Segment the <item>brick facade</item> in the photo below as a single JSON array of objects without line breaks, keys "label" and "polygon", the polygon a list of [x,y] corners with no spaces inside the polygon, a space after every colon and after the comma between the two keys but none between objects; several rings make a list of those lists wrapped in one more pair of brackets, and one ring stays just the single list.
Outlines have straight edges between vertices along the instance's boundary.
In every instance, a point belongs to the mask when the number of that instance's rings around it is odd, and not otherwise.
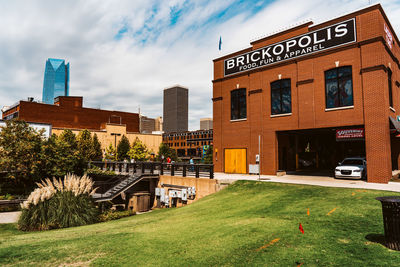
[{"label": "brick facade", "polygon": [[178,156],[183,159],[189,159],[191,156],[199,160],[202,156],[204,146],[212,145],[213,135],[213,130],[212,129],[208,130],[204,130],[190,131],[180,132],[164,133],[162,137],[163,138],[163,142],[176,151]]},{"label": "brick facade", "polygon": [[82,107],[83,101],[82,97],[69,97],[61,96],[55,99],[55,105],[26,101],[20,101],[16,106],[4,111],[2,115],[3,119],[12,118],[18,118],[26,121],[51,124],[53,128],[83,129],[96,130],[105,129],[107,123],[126,125],[126,132],[139,132],[139,116],[137,113],[133,113],[87,108]]},{"label": "brick facade", "polygon": [[[313,129],[351,127],[360,126],[365,128],[365,149],[367,161],[368,182],[387,183],[391,177],[392,162],[399,163],[398,154],[399,142],[390,131],[389,118],[399,115],[400,105],[399,60],[400,54],[399,41],[381,6],[378,4],[314,26],[310,22],[271,36],[252,42],[250,48],[214,60],[213,101],[214,147],[214,157],[215,171],[224,171],[224,148],[247,148],[247,164],[255,164],[255,156],[258,152],[258,136],[261,135],[261,174],[276,174],[279,167],[278,150],[278,132]],[[309,32],[314,31],[355,17],[357,40],[352,43],[256,69],[224,77],[224,59],[276,43]],[[353,105],[344,108],[326,109],[325,78],[325,71],[342,66],[352,66]],[[291,113],[280,116],[271,116],[271,94],[270,83],[277,80],[291,78]],[[230,121],[231,112],[230,92],[237,88],[246,88],[247,116],[246,120]],[[392,85],[393,107],[389,108],[388,69],[392,71]],[[389,29],[393,37],[392,48],[386,43],[384,25]]]}]

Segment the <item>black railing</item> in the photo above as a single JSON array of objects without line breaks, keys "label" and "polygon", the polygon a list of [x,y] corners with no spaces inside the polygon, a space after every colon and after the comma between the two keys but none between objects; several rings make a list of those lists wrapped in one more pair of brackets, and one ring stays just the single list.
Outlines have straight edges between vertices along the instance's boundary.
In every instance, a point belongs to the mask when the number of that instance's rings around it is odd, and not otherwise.
[{"label": "black railing", "polygon": [[213,164],[199,164],[177,163],[146,162],[138,162],[130,163],[132,162],[114,161],[91,161],[88,167],[96,166],[102,170],[107,171],[113,171],[119,174],[127,175],[144,174],[154,174],[175,176],[190,177],[197,177],[195,178],[206,177],[212,179],[214,178],[214,168]]},{"label": "black railing", "polygon": [[17,206],[24,202],[27,199],[15,199],[13,200],[0,200],[0,207],[12,207]]}]

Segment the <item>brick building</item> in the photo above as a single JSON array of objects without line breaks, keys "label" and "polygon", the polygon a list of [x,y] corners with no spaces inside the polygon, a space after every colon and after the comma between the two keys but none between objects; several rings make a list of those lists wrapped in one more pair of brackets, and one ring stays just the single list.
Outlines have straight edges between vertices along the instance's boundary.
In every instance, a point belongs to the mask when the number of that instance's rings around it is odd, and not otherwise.
[{"label": "brick building", "polygon": [[120,124],[125,124],[127,132],[139,132],[139,116],[137,113],[133,113],[87,108],[83,107],[83,97],[64,96],[60,96],[55,99],[55,104],[47,104],[30,101],[19,101],[18,103],[6,108],[3,108],[2,118],[5,120],[15,118],[31,122],[46,123],[51,124],[53,128],[85,129],[94,130],[99,130],[104,129],[107,123]]},{"label": "brick building", "polygon": [[262,174],[276,174],[278,170],[291,171],[307,170],[312,171],[328,170],[332,172],[338,162],[349,156],[366,156],[368,182],[387,183],[391,177],[392,169],[398,169],[399,161],[400,142],[396,135],[400,128],[397,122],[400,109],[399,41],[381,6],[377,4],[319,24],[308,22],[275,34],[253,41],[249,48],[215,59],[214,64],[213,96],[214,158],[215,170],[235,173],[248,172],[248,165],[256,163],[256,155],[260,153],[260,168]]},{"label": "brick building", "polygon": [[27,101],[21,101],[9,107],[4,107],[2,116],[4,120],[12,119],[16,118],[27,121],[36,127],[43,124],[49,125],[49,132],[59,135],[66,129],[71,129],[77,136],[81,130],[88,129],[92,134],[96,134],[100,142],[103,151],[111,144],[116,147],[122,136],[125,135],[131,144],[138,138],[145,144],[151,153],[157,153],[162,140],[161,134],[151,134],[139,133],[139,114],[133,113],[86,108],[82,107],[83,97],[71,97],[61,96],[54,99],[56,104],[46,104],[35,102],[31,98]]},{"label": "brick building", "polygon": [[163,143],[165,143],[177,152],[178,157],[183,158],[183,159],[193,157],[200,158],[203,156],[203,152],[211,145],[213,140],[213,129],[209,130],[202,130],[181,132],[167,133],[163,134]]}]

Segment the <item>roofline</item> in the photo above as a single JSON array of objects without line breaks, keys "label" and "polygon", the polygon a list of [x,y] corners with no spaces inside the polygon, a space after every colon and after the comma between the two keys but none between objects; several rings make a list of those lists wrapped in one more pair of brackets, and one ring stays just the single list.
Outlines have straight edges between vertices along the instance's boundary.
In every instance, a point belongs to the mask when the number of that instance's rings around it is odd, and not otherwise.
[{"label": "roofline", "polygon": [[313,25],[313,21],[312,20],[308,20],[308,21],[297,23],[287,27],[279,29],[270,33],[255,39],[251,40],[250,44],[252,45],[261,41],[263,41],[267,39],[275,37],[279,35],[284,34],[297,29],[304,28],[302,27]]},{"label": "roofline", "polygon": [[177,87],[189,90],[189,88],[178,84],[175,84],[175,85],[168,87],[164,88],[164,90],[175,88]]},{"label": "roofline", "polygon": [[[25,123],[32,124],[36,124],[40,125],[49,126],[53,129],[52,124],[48,123],[39,122],[35,122],[27,121],[18,119],[16,120],[27,122]],[[9,121],[11,120],[6,120],[0,119],[0,122],[4,122]]]},{"label": "roofline", "polygon": [[214,62],[233,56],[238,53],[244,52],[249,49],[252,50],[253,44],[262,41],[266,40],[291,31],[295,29],[303,27],[308,24],[308,29],[318,28],[330,23],[335,20],[350,16],[354,16],[358,13],[364,13],[371,10],[379,9],[387,24],[395,38],[400,45],[400,42],[396,34],[380,3],[376,4],[372,4],[366,7],[360,8],[352,11],[348,13],[343,14],[318,23],[307,22],[300,24],[296,24],[292,27],[288,28],[284,28],[283,30],[276,32],[276,31],[269,35],[266,35],[258,39],[254,39],[250,41],[251,46],[248,47],[235,52],[230,52],[223,55],[217,58],[213,59]]},{"label": "roofline", "polygon": [[[5,106],[1,109],[2,113],[4,113],[20,105],[20,103],[22,100],[19,101],[9,106]],[[8,107],[7,108],[7,109],[4,108]]]},{"label": "roofline", "polygon": [[[21,103],[22,102],[35,104],[48,105],[57,107],[61,107],[63,106],[52,104],[50,104],[38,102],[33,102],[22,100],[21,100],[3,112],[4,113],[15,107],[19,106]],[[99,109],[95,108],[83,107],[82,105],[81,109],[84,109],[89,110],[87,109],[94,110],[98,110],[110,112],[124,113],[127,114],[134,114],[139,115],[138,113],[122,111],[114,110]]]},{"label": "roofline", "polygon": [[177,134],[190,133],[204,131],[213,131],[213,129],[207,129],[209,130],[202,129],[204,130],[200,129],[198,130],[190,131],[174,132],[167,132],[169,133],[164,132],[163,135],[173,134]]}]

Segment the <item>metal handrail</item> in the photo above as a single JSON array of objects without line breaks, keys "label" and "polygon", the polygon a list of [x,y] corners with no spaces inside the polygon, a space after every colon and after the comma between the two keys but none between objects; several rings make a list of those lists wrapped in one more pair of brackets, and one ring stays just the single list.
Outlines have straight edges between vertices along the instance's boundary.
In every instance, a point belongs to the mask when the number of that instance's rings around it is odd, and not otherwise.
[{"label": "metal handrail", "polygon": [[99,167],[103,170],[108,170],[115,171],[122,174],[128,174],[132,172],[133,174],[140,173],[144,174],[148,173],[153,174],[157,174],[164,175],[165,172],[172,176],[176,176],[175,173],[178,172],[182,177],[193,176],[197,178],[203,177],[214,178],[214,164],[198,164],[180,163],[150,162],[142,161],[131,163],[133,162],[115,161],[91,161],[88,165],[88,169],[93,165]]}]

